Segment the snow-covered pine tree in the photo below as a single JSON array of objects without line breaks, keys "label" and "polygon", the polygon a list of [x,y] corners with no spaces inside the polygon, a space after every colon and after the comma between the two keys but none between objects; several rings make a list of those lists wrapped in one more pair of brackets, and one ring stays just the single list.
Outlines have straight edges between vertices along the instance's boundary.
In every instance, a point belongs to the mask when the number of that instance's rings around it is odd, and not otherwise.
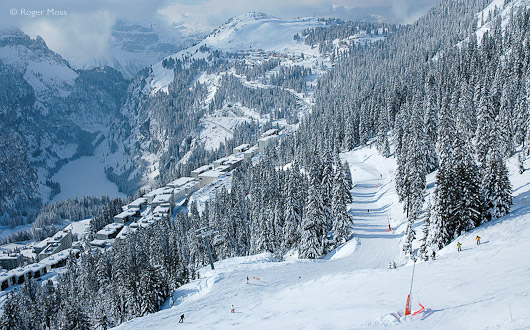
[{"label": "snow-covered pine tree", "polygon": [[[413,223],[421,211],[424,199],[424,193],[426,182],[426,168],[427,158],[425,146],[425,135],[419,99],[415,98],[412,109],[408,109],[408,113],[407,126],[404,133],[401,152],[398,156],[398,168],[396,176],[396,188],[401,201],[404,203],[404,209],[409,220],[411,229],[408,233],[410,237],[414,236],[412,228]],[[412,242],[412,238],[409,237],[409,241]]]},{"label": "snow-covered pine tree", "polygon": [[424,110],[425,143],[426,165],[426,169],[428,173],[434,171],[438,166],[438,157],[436,153],[437,127],[437,116],[436,99],[434,93],[434,77],[430,77],[425,84],[425,96],[423,104]]},{"label": "snow-covered pine tree", "polygon": [[300,232],[301,214],[296,197],[296,189],[297,185],[296,181],[296,177],[292,170],[289,170],[287,174],[287,184],[285,198],[284,220],[285,224],[283,228],[282,252],[285,253],[296,246],[300,240]]},{"label": "snow-covered pine tree", "polygon": [[496,124],[499,128],[497,137],[501,154],[505,157],[510,157],[515,151],[513,132],[513,121],[514,117],[513,110],[514,105],[513,94],[513,88],[511,83],[506,82],[503,87],[501,99],[501,106],[498,114],[495,120]]},{"label": "snow-covered pine tree", "polygon": [[390,155],[390,147],[388,139],[388,120],[386,114],[386,110],[382,110],[379,115],[378,120],[376,144],[378,150],[383,157],[388,158]]},{"label": "snow-covered pine tree", "polygon": [[261,230],[261,217],[263,210],[262,189],[260,186],[259,182],[253,182],[251,186],[250,205],[250,253],[252,254],[259,253],[260,251],[257,244]]},{"label": "snow-covered pine tree", "polygon": [[342,166],[344,173],[345,182],[347,190],[349,191],[353,188],[353,184],[351,172],[349,164],[346,160],[342,165]]},{"label": "snow-covered pine tree", "polygon": [[483,220],[494,218],[500,218],[508,213],[512,204],[512,190],[510,181],[508,176],[508,172],[503,158],[497,148],[495,146],[488,155],[482,181],[482,190],[484,197],[488,214],[488,217]]},{"label": "snow-covered pine tree", "polygon": [[158,272],[161,270],[149,264],[143,270],[141,274],[139,287],[140,293],[140,316],[142,316],[156,312],[164,300],[167,293],[160,280]]},{"label": "snow-covered pine tree", "polygon": [[490,149],[493,145],[492,134],[493,129],[492,104],[487,87],[486,82],[483,82],[479,104],[477,111],[477,126],[474,139],[478,162],[480,166],[481,170],[483,170],[486,164],[486,160]]},{"label": "snow-covered pine tree", "polygon": [[22,329],[22,324],[18,317],[20,317],[16,309],[17,308],[16,304],[16,300],[14,298],[14,293],[12,292],[7,294],[4,305],[4,310],[0,318],[0,330],[18,330]]},{"label": "snow-covered pine tree", "polygon": [[345,135],[343,143],[343,148],[348,151],[353,149],[359,142],[359,133],[358,124],[353,115],[349,117],[346,117],[346,120]]},{"label": "snow-covered pine tree", "polygon": [[[333,161],[334,163],[334,172],[338,168],[340,169],[341,173],[344,183],[344,192],[345,196],[344,199],[346,204],[351,203],[353,200],[351,193],[351,189],[353,188],[352,183],[351,173],[348,162],[346,161],[343,163],[341,162],[338,148],[335,148]],[[335,173],[334,176],[335,178]]]},{"label": "snow-covered pine tree", "polygon": [[273,232],[273,220],[274,216],[273,211],[267,204],[270,204],[265,202],[265,207],[261,212],[258,217],[259,234],[256,240],[256,253],[267,252],[274,252],[273,239],[274,239]]},{"label": "snow-covered pine tree", "polygon": [[365,146],[370,138],[370,134],[369,130],[370,120],[368,114],[368,106],[367,102],[363,102],[360,108],[358,129],[359,135],[359,143],[361,146]]},{"label": "snow-covered pine tree", "polygon": [[453,195],[454,199],[450,201],[452,211],[449,215],[449,233],[456,237],[480,224],[483,220],[484,212],[484,201],[482,192],[480,188],[480,175],[479,170],[476,164],[473,149],[470,140],[469,124],[464,114],[460,113],[457,116],[452,163],[454,177],[452,185]]},{"label": "snow-covered pine tree", "polygon": [[426,170],[427,158],[425,146],[425,136],[419,101],[418,99],[414,105],[408,131],[406,138],[406,153],[404,156],[407,162],[402,162],[402,166],[407,167],[403,171],[407,177],[406,182],[407,185],[404,190],[407,194],[403,197],[406,204],[405,207],[408,219],[408,223],[406,233],[406,242],[403,248],[407,255],[412,255],[412,243],[416,236],[413,227],[422,211],[426,186]]},{"label": "snow-covered pine tree", "polygon": [[334,242],[335,246],[343,244],[350,238],[352,221],[351,217],[347,210],[346,203],[346,191],[347,189],[343,175],[342,165],[339,158],[335,158],[334,175],[332,198],[333,226],[332,226]]},{"label": "snow-covered pine tree", "polygon": [[92,318],[93,320],[92,324],[93,323],[96,330],[105,330],[109,329],[112,325],[108,317],[105,309],[103,308],[98,308],[95,312]]},{"label": "snow-covered pine tree", "polygon": [[424,222],[422,226],[422,230],[423,236],[421,240],[421,245],[419,251],[419,258],[426,261],[429,259],[428,253],[431,246],[429,240],[430,236],[429,229],[430,231],[432,212],[432,202],[430,198],[427,201],[427,206],[423,218]]},{"label": "snow-covered pine tree", "polygon": [[301,239],[299,245],[299,257],[306,259],[316,259],[321,257],[324,253],[325,226],[326,226],[325,212],[320,190],[320,184],[313,170],[310,175],[311,175],[309,188],[307,199],[304,208],[301,226]]},{"label": "snow-covered pine tree", "polygon": [[453,213],[454,203],[453,179],[454,175],[452,166],[453,158],[453,141],[452,136],[454,129],[454,125],[451,112],[447,103],[447,98],[443,98],[438,117],[438,142],[439,168],[436,177],[436,186],[434,194],[434,202],[430,224],[429,231],[428,245],[431,245],[433,249],[438,250],[442,248],[452,240],[453,236],[449,229],[450,215]]},{"label": "snow-covered pine tree", "polygon": [[83,330],[90,330],[91,328],[90,320],[89,319],[85,312],[78,303],[72,303],[70,304],[66,304],[65,308],[62,312],[62,317],[60,321],[60,326],[62,329]]},{"label": "snow-covered pine tree", "polygon": [[523,174],[525,170],[524,164],[525,158],[525,151],[526,150],[522,149],[518,156],[518,164],[519,174]]},{"label": "snow-covered pine tree", "polygon": [[321,194],[324,207],[324,216],[326,220],[326,231],[329,231],[331,228],[333,223],[332,202],[332,192],[334,179],[333,166],[333,156],[329,147],[330,146],[325,146],[323,151],[322,158],[322,179],[320,187]]}]

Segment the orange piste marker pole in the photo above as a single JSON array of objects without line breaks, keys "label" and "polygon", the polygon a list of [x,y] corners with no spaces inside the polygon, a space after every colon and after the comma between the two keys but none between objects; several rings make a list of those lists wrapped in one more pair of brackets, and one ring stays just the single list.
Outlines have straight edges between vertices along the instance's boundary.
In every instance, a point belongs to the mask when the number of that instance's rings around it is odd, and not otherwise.
[{"label": "orange piste marker pole", "polygon": [[407,303],[405,311],[405,315],[410,315],[411,313],[411,295],[412,291],[413,281],[414,276],[416,259],[414,257],[414,262],[412,276],[410,290],[407,299]]},{"label": "orange piste marker pole", "polygon": [[410,315],[411,313],[411,304],[410,300],[411,296],[410,293],[407,298],[406,308],[405,311],[405,315]]}]

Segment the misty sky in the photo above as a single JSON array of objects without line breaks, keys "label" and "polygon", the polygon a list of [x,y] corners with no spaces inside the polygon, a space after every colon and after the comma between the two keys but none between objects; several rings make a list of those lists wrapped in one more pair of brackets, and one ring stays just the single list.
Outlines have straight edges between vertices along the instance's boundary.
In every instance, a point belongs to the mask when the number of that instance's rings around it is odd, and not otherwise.
[{"label": "misty sky", "polygon": [[259,11],[284,19],[307,16],[334,17],[349,20],[358,20],[371,15],[380,15],[388,21],[400,23],[409,23],[415,20],[440,0],[261,0],[1,0],[0,5],[0,27],[17,26],[32,37],[38,35],[42,36],[50,48],[66,57],[101,56],[108,50],[111,27],[117,18],[146,23],[153,22],[183,26],[188,33],[205,33],[217,27],[231,17],[251,11]]}]

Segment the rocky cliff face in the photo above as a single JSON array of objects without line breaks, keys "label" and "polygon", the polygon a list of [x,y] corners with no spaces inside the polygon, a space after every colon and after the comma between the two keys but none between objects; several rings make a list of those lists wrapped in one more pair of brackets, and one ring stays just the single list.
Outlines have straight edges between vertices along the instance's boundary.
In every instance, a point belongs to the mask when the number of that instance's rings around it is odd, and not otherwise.
[{"label": "rocky cliff face", "polygon": [[170,55],[186,47],[190,46],[195,42],[200,40],[200,35],[189,35],[184,33],[174,26],[169,26],[159,23],[135,23],[122,20],[117,20],[111,31],[111,37],[108,51],[106,55],[96,58],[86,63],[71,63],[76,67],[85,69],[103,66],[109,66],[114,68],[123,74],[128,79],[135,77],[140,71]]}]

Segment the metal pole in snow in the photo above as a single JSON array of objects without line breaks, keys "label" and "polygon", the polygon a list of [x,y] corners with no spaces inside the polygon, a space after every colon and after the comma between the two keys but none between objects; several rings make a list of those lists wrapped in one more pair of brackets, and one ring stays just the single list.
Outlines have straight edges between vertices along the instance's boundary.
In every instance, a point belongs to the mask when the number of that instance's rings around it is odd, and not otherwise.
[{"label": "metal pole in snow", "polygon": [[411,314],[411,296],[413,283],[415,268],[416,258],[414,258],[413,272],[412,275],[411,284],[409,294],[407,298],[407,302],[405,312],[405,316]]},{"label": "metal pole in snow", "polygon": [[209,241],[208,236],[205,236],[205,242],[207,247],[207,251],[209,256],[210,266],[211,264],[211,269],[214,270],[214,266],[211,252],[210,245]]},{"label": "metal pole in snow", "polygon": [[212,270],[214,270],[213,258],[212,257],[209,239],[209,237],[215,234],[217,232],[212,230],[208,227],[204,227],[199,229],[195,231],[198,235],[199,236],[204,239],[208,254],[211,267]]},{"label": "metal pole in snow", "polygon": [[415,270],[416,258],[412,259],[414,260],[413,271],[412,276],[410,289],[409,294],[410,296],[412,292],[413,283],[414,275]]}]

